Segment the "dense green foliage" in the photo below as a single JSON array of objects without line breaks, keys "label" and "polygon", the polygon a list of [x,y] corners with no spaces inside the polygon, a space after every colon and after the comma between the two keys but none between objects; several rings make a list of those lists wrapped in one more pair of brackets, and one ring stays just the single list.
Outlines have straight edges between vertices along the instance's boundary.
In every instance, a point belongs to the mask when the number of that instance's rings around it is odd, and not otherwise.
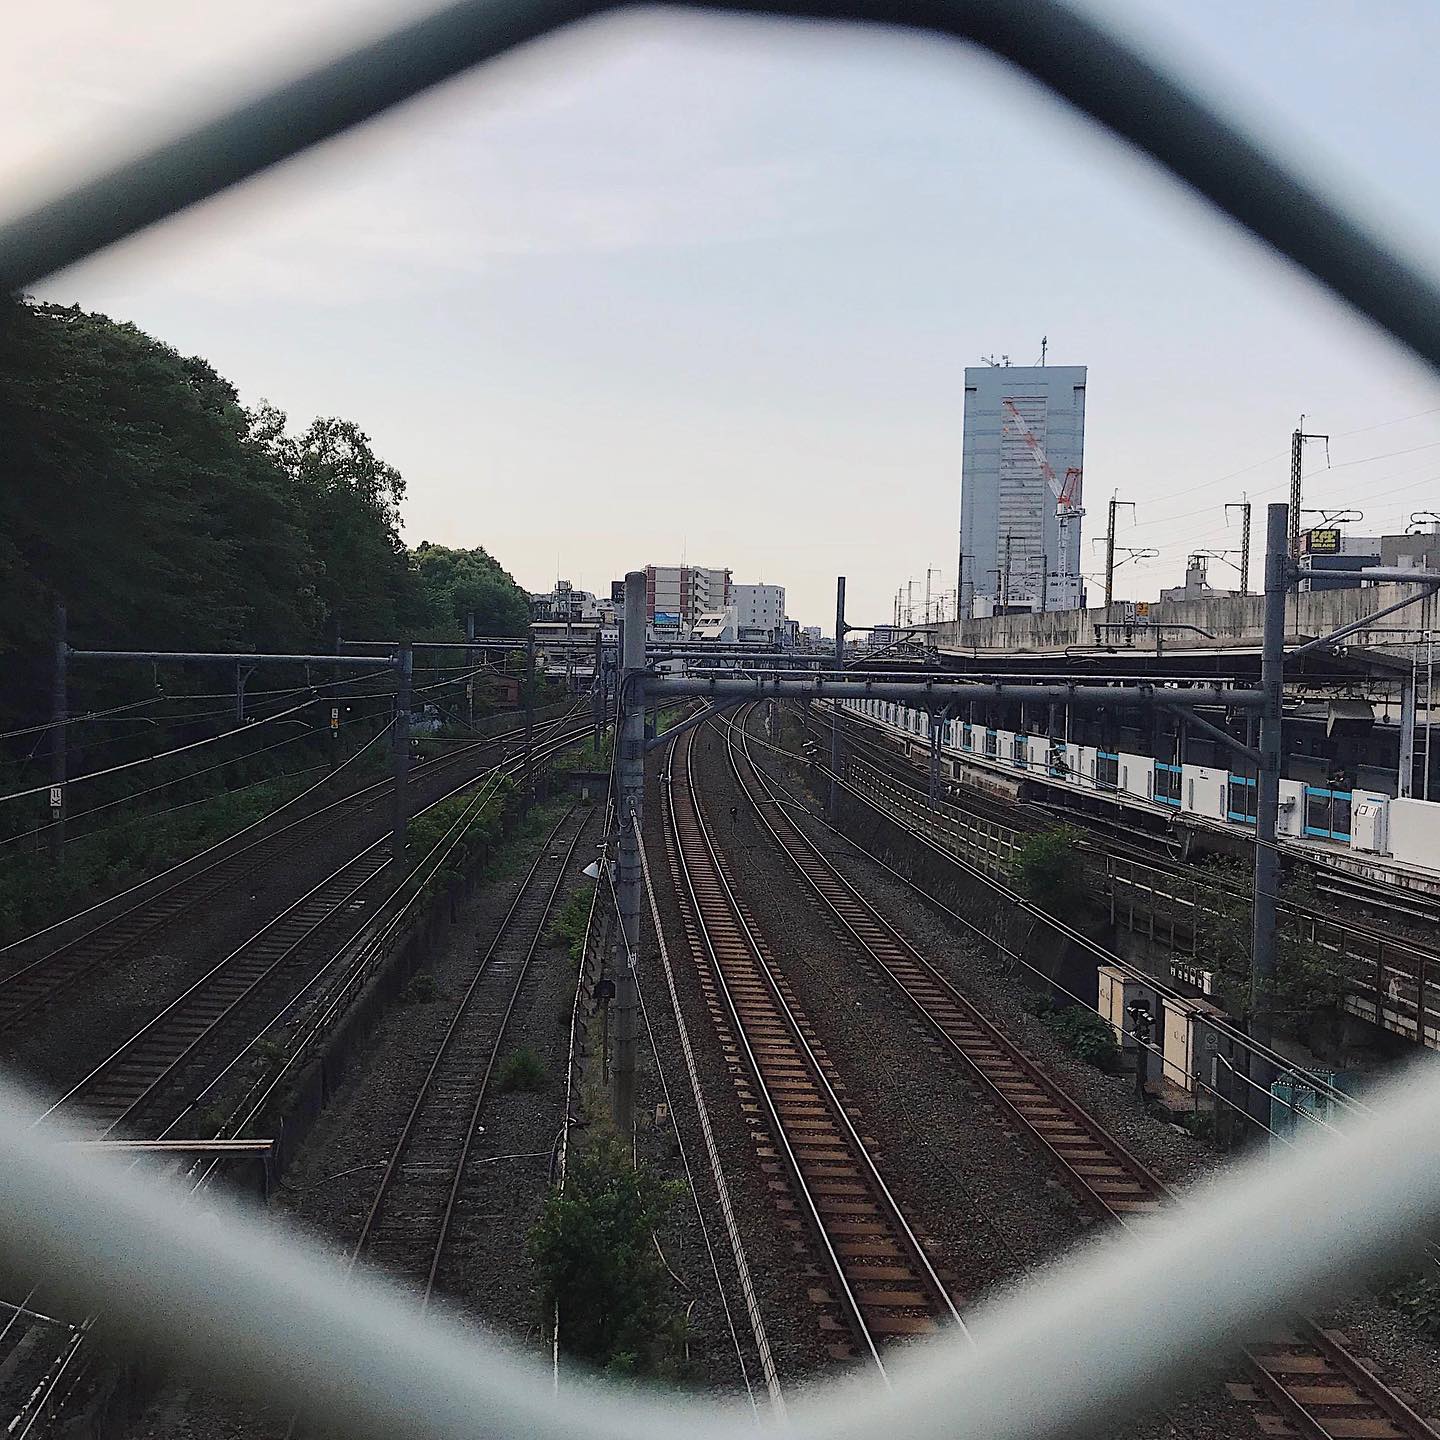
[{"label": "dense green foliage", "polygon": [[544,1062],[532,1047],[524,1046],[510,1053],[496,1066],[495,1087],[501,1093],[516,1091],[534,1092],[543,1088],[547,1077],[547,1072]]},{"label": "dense green foliage", "polygon": [[547,936],[552,943],[564,943],[571,958],[578,965],[582,957],[594,892],[594,884],[585,886],[569,895],[552,917]]},{"label": "dense green foliage", "polygon": [[[71,643],[80,647],[309,651],[330,647],[336,632],[351,637],[459,638],[470,609],[481,633],[520,633],[527,619],[525,595],[484,549],[454,550],[427,544],[407,551],[398,528],[406,486],[399,472],[376,454],[367,435],[351,421],[322,417],[295,434],[282,412],[267,404],[246,410],[233,387],[202,359],[184,356],[132,326],[81,310],[0,299],[0,585],[0,727],[46,719],[54,601],[62,598],[69,608]],[[87,668],[73,677],[77,702],[95,704],[134,696],[145,675]]]},{"label": "dense green foliage", "polygon": [[77,839],[67,846],[65,867],[56,867],[47,850],[26,851],[17,843],[0,853],[0,944],[4,944],[72,912],[93,889],[118,889],[190,856],[269,813],[318,778],[313,772],[262,780],[240,789],[231,789],[174,812],[120,820],[108,827]]},{"label": "dense green foliage", "polygon": [[653,1237],[680,1190],[647,1168],[632,1165],[623,1143],[600,1122],[586,1132],[572,1159],[564,1191],[553,1195],[529,1240],[528,1251],[539,1272],[545,1309],[559,1305],[561,1349],[593,1364],[620,1373],[657,1373],[673,1368],[678,1319],[670,1299],[664,1266]]},{"label": "dense green foliage", "polygon": [[1083,855],[1079,847],[1081,834],[1072,827],[1060,827],[1028,836],[1020,845],[1013,867],[1016,887],[1029,900],[1063,919],[1070,919],[1073,911],[1085,903],[1087,892]]},{"label": "dense green foliage", "polygon": [[1102,1069],[1112,1069],[1118,1064],[1121,1052],[1110,1024],[1096,1013],[1079,1004],[1051,1010],[1042,1016],[1043,1022],[1064,1046],[1078,1057]]}]

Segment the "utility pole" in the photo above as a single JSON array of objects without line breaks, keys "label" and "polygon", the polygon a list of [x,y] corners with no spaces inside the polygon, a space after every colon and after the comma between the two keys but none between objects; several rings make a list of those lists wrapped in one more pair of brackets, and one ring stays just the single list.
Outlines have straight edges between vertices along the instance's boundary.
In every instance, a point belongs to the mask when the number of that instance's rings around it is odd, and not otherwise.
[{"label": "utility pole", "polygon": [[1012,533],[1007,530],[1004,540],[1004,550],[1001,577],[1001,614],[1008,613],[1012,554]]},{"label": "utility pole", "polygon": [[[474,711],[475,689],[475,679],[473,675],[467,677],[467,721],[469,728],[473,733],[475,717]],[[474,610],[469,610],[466,617],[466,639],[473,646],[476,630],[476,619]],[[467,648],[465,652],[465,669],[474,669],[474,653],[472,648]]]},{"label": "utility pole", "polygon": [[605,712],[603,661],[603,637],[601,627],[597,624],[594,651],[592,688],[592,712],[594,724],[594,746],[598,763],[599,753],[602,740]]},{"label": "utility pole", "polygon": [[1301,471],[1303,444],[1310,440],[1325,440],[1328,455],[1328,435],[1312,434],[1305,433],[1303,429],[1305,416],[1301,414],[1298,428],[1292,432],[1288,551],[1292,560],[1298,559],[1300,546],[1299,537],[1300,516],[1302,499],[1302,478]]},{"label": "utility pole", "polygon": [[397,880],[405,875],[407,868],[406,846],[409,808],[408,777],[410,750],[411,685],[413,673],[413,648],[407,644],[399,649],[394,721],[392,735],[393,795],[391,858]]},{"label": "utility pole", "polygon": [[[1251,1007],[1250,1036],[1262,1047],[1271,1044],[1271,1014],[1276,960],[1277,892],[1280,868],[1276,840],[1280,770],[1282,761],[1283,681],[1286,598],[1291,575],[1291,562],[1288,545],[1292,524],[1286,504],[1268,505],[1260,686],[1265,700],[1260,711],[1252,920]],[[1253,1114],[1268,1123],[1268,1093],[1272,1077],[1269,1062],[1252,1054],[1250,1077],[1256,1087],[1250,1090]]]},{"label": "utility pole", "polygon": [[1117,509],[1124,508],[1136,509],[1133,502],[1121,502],[1113,494],[1108,504],[1108,518],[1106,542],[1105,593],[1105,606],[1107,615],[1113,599],[1113,578],[1115,566],[1115,538]]},{"label": "utility pole", "polygon": [[533,747],[535,696],[535,640],[532,632],[527,639],[526,657],[524,744],[524,756],[522,798],[522,806],[528,808],[533,798]]},{"label": "utility pole", "polygon": [[1242,498],[1242,502],[1228,502],[1225,507],[1228,522],[1229,511],[1237,509],[1241,511],[1242,521],[1240,576],[1240,594],[1249,595],[1249,569],[1251,530],[1251,503]]},{"label": "utility pole", "polygon": [[645,734],[646,575],[642,570],[626,575],[624,642],[620,696],[617,896],[620,924],[617,946],[624,952],[613,967],[615,978],[616,1045],[612,1079],[612,1118],[622,1138],[629,1142],[634,1134],[637,985],[635,966],[638,953],[643,876],[640,862],[639,829],[643,815]]},{"label": "utility pole", "polygon": [[63,601],[57,600],[54,609],[54,664],[52,686],[52,713],[50,738],[51,786],[49,799],[51,812],[50,849],[56,865],[64,864],[67,763],[68,691],[68,662],[67,611]]},{"label": "utility pole", "polygon": [[1040,589],[1040,609],[1042,613],[1048,612],[1048,556],[1042,551],[1041,560]]},{"label": "utility pole", "polygon": [[[840,767],[840,716],[838,702],[832,710],[830,757],[831,778],[829,785],[828,815],[832,824],[837,822],[838,814],[839,796],[837,779]],[[846,577],[840,575],[837,579],[835,633],[835,670],[842,673],[844,666],[846,624],[845,617]]]}]

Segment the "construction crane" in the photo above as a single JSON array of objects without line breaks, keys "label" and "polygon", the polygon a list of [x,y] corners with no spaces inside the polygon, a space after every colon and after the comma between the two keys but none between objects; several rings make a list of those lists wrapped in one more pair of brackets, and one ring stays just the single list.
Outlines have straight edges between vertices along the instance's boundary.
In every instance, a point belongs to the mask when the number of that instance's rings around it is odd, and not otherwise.
[{"label": "construction crane", "polygon": [[1078,602],[1078,578],[1070,575],[1070,548],[1067,542],[1069,525],[1084,516],[1084,509],[1078,502],[1078,492],[1082,476],[1081,468],[1072,466],[1066,469],[1063,480],[1057,478],[1041,444],[1012,399],[1005,399],[1002,403],[1004,410],[1032,453],[1055,500],[1058,531],[1058,574],[1061,593],[1070,601]]}]

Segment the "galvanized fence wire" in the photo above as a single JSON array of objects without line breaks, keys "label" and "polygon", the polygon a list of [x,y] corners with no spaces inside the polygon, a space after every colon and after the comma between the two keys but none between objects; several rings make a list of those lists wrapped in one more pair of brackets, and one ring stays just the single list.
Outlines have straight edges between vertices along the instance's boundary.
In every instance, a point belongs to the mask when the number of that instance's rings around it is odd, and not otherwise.
[{"label": "galvanized fence wire", "polygon": [[[25,1098],[7,1083],[0,1087],[0,1145],[10,1163],[0,1169],[0,1253],[7,1264],[44,1271],[56,1302],[106,1314],[108,1329],[131,1346],[152,1345],[228,1392],[294,1407],[316,1426],[358,1436],[460,1438],[525,1435],[533,1440],[669,1440],[681,1426],[695,1440],[753,1434],[751,1409],[572,1380],[556,1394],[548,1366],[434,1316],[418,1317],[408,1292],[369,1278],[346,1281],[342,1268],[256,1218],[215,1204],[221,1223],[196,1215],[179,1187],[141,1179],[114,1159],[62,1145],[29,1129]],[[1203,1204],[1074,1257],[1028,1288],[974,1313],[975,1349],[943,1337],[890,1364],[892,1390],[851,1382],[791,1403],[788,1428],[802,1440],[870,1440],[882,1427],[916,1440],[962,1437],[1014,1440],[1097,1434],[1112,1429],[1119,1412],[1154,1398],[1218,1344],[1253,1332],[1263,1318],[1315,1301],[1359,1267],[1393,1260],[1397,1242],[1440,1217],[1440,1137],[1431,1121],[1440,1100],[1440,1078],[1396,1087],[1364,1133],[1299,1145],[1283,1166],[1261,1161],[1222,1177]],[[1169,1303],[1155,1308],[1156,1287],[1164,1287]]]},{"label": "galvanized fence wire", "polygon": [[[429,1317],[418,1322],[402,1294],[373,1282],[345,1288],[328,1265],[237,1212],[218,1227],[184,1208],[183,1195],[28,1131],[32,1102],[1,1085],[0,1259],[46,1280],[76,1307],[101,1307],[131,1343],[147,1341],[236,1392],[294,1406],[319,1425],[377,1437],[529,1434],[539,1440],[661,1440],[683,1424],[697,1440],[749,1432],[752,1415],[583,1384],[554,1394],[549,1370]],[[1440,1214],[1440,1139],[1432,1123],[1440,1079],[1398,1085],[1361,1131],[1300,1143],[1281,1164],[1254,1164],[1219,1181],[1207,1203],[1061,1266],[1051,1279],[976,1316],[977,1351],[939,1339],[893,1367],[894,1389],[811,1396],[789,1408],[789,1426],[798,1436],[871,1437],[882,1425],[912,1436],[1038,1437],[1092,1433],[1113,1425],[1117,1412],[1191,1367],[1195,1355],[1276,1311],[1316,1299],[1343,1275],[1386,1260]],[[1440,370],[1440,290],[1413,264],[1105,27],[1053,0],[754,0],[705,9],[906,27],[975,43],[1032,78],[1166,169]],[[14,292],[518,45],[614,7],[571,0],[463,0],[291,80],[0,225],[0,287]],[[1150,1302],[1163,1285],[1173,1301],[1159,1313]]]}]

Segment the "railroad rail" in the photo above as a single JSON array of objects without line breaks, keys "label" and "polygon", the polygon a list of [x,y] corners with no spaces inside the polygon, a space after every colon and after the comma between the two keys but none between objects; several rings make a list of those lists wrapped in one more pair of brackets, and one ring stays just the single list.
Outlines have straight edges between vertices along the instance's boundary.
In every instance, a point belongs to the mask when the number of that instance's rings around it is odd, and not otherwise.
[{"label": "railroad rail", "polygon": [[[195,981],[51,1105],[45,1116],[64,1116],[108,1136],[143,1119],[147,1106],[203,1063],[203,1047],[228,1029],[254,1033],[256,1007],[272,1007],[303,991],[310,979],[333,959],[376,908],[376,884],[389,873],[388,836],[353,856]],[[586,727],[549,737],[536,753],[548,753],[590,732]],[[476,777],[468,777],[425,808],[431,808],[475,785]],[[496,766],[481,781],[496,786],[504,767]]]},{"label": "railroad rail", "polygon": [[[81,979],[120,957],[142,940],[161,931],[215,897],[224,894],[259,867],[295,853],[314,840],[342,812],[364,812],[378,806],[393,789],[393,780],[387,778],[299,816],[195,868],[187,861],[176,867],[186,873],[83,933],[66,940],[0,979],[0,1034],[49,1005]],[[409,783],[417,789],[472,762],[476,755],[524,735],[523,728],[499,733],[421,762],[411,769]],[[564,723],[574,711],[574,706],[537,733],[536,742]],[[23,939],[6,948],[14,950],[30,942]],[[134,889],[144,889],[151,882],[143,882]]]},{"label": "railroad rail", "polygon": [[[1295,937],[1327,960],[1347,985],[1346,1008],[1352,1014],[1409,1039],[1440,1049],[1440,953],[1418,940],[1292,901],[1281,901],[1281,912]],[[1108,900],[1111,923],[1125,927],[1171,953],[1182,979],[1207,990],[1206,968],[1197,943],[1213,904],[1206,901],[1205,888],[1181,862],[1164,863],[1153,853],[1097,835],[1098,843],[1085,846],[1091,879]],[[1021,806],[1008,824],[995,818],[995,803],[965,793],[963,804],[930,800],[927,793],[894,768],[900,752],[866,736],[861,742],[872,758],[847,758],[843,776],[871,801],[995,878],[1006,879],[1025,836],[1036,828]],[[1371,909],[1379,906],[1373,890],[1335,888],[1338,872],[1313,866],[1318,889],[1358,903],[1363,892]],[[1249,898],[1235,892],[1241,904]]]},{"label": "railroad rail", "polygon": [[437,1282],[462,1196],[467,1168],[497,1060],[557,898],[570,874],[576,849],[595,812],[573,805],[549,834],[466,987],[421,1084],[377,1186],[351,1253],[350,1266],[372,1262],[423,1284],[422,1308],[428,1304]]},{"label": "railroad rail", "polygon": [[692,772],[693,729],[678,737],[670,765],[666,799],[674,872],[722,1008],[731,1063],[748,1067],[752,1088],[746,1101],[767,1131],[754,1134],[760,1158],[782,1167],[830,1272],[834,1289],[811,1291],[834,1354],[865,1357],[884,1375],[883,1349],[888,1343],[933,1332],[942,1323],[963,1323],[947,1288],[879,1170],[827,1060],[752,920],[732,889],[703,815]]},{"label": "railroad rail", "polygon": [[[897,989],[905,1002],[1050,1159],[1071,1190],[1109,1220],[1125,1226],[1175,1199],[1168,1187],[1079,1104],[933,965],[840,872],[791,815],[792,803],[756,763],[750,751],[748,723],[753,706],[726,724],[726,748],[732,774],[758,819],[817,907],[849,935],[862,957]],[[1241,1347],[1257,1376],[1255,1384],[1232,1384],[1231,1393],[1242,1402],[1269,1407],[1257,1420],[1265,1434],[1301,1434],[1316,1440],[1437,1440],[1438,1431],[1351,1352],[1342,1335],[1301,1318],[1287,1331]]]},{"label": "railroad rail", "polygon": [[[206,1091],[205,1074],[224,1076],[253,1048],[253,1042],[305,998],[330,971],[341,964],[376,907],[355,908],[357,900],[390,862],[383,839],[354,857],[153,1018],[45,1113],[87,1123],[105,1138],[149,1120],[163,1100],[181,1108],[167,1122],[153,1126],[162,1137],[174,1136],[195,1111],[194,1095]],[[50,1368],[23,1403],[9,1429],[17,1438],[31,1435],[43,1416],[73,1393],[86,1372],[86,1342],[96,1316],[80,1324],[55,1326],[60,1345]],[[25,1311],[45,1308],[39,1290],[32,1290],[0,1332],[0,1349],[7,1358],[19,1351],[32,1327],[21,1321]],[[588,722],[537,743],[533,757],[539,761],[585,739],[592,729]],[[524,764],[521,756],[479,777],[469,777],[433,801],[428,808]],[[359,966],[368,975],[369,946]],[[263,1099],[250,1107],[250,1119],[263,1107]],[[356,923],[336,927],[347,912]],[[228,1038],[222,1055],[212,1053]]]}]

